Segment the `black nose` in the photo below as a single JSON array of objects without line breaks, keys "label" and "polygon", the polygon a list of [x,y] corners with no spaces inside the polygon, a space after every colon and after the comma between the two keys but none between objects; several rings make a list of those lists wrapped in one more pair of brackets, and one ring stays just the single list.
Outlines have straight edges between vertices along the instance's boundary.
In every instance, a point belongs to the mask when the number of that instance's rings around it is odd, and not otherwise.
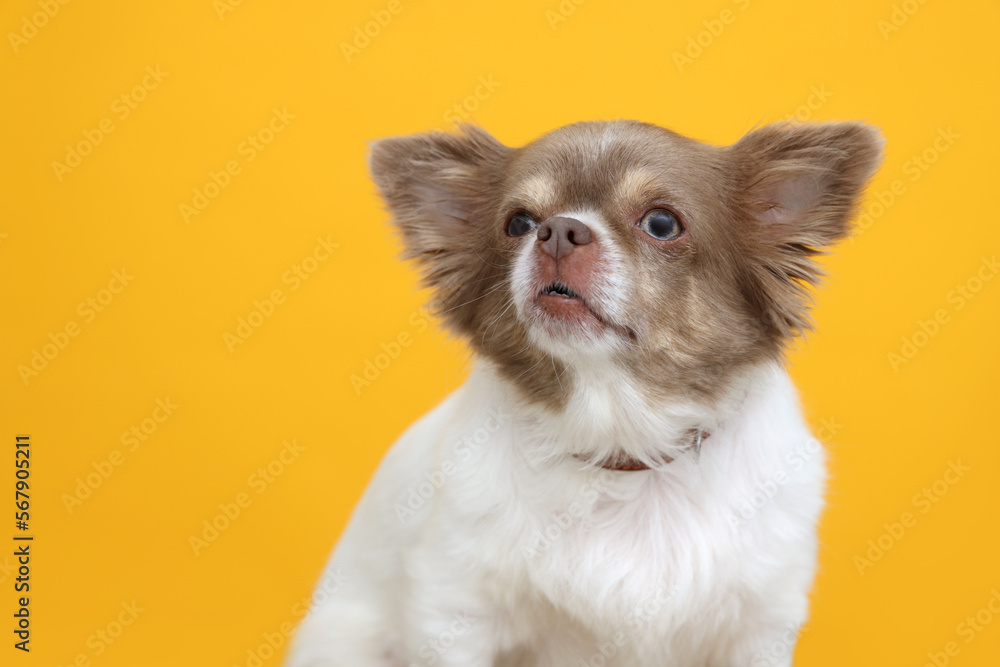
[{"label": "black nose", "polygon": [[593,238],[590,229],[583,223],[577,219],[565,217],[553,217],[544,221],[537,230],[537,242],[545,253],[558,260],[570,253],[578,246],[586,245],[592,242]]}]

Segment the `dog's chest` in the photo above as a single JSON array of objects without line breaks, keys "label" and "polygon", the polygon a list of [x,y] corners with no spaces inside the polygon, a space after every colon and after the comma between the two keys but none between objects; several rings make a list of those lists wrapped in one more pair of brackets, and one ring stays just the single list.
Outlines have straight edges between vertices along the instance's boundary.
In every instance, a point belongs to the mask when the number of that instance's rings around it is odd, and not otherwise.
[{"label": "dog's chest", "polygon": [[487,555],[484,568],[487,585],[512,608],[523,610],[525,619],[557,613],[576,619],[585,628],[627,632],[637,629],[666,635],[703,607],[718,606],[735,590],[736,571],[720,569],[719,563],[739,563],[736,540],[709,488],[698,492],[669,475],[652,471],[632,472],[574,471],[514,485],[510,493],[518,499],[478,519],[477,553]]},{"label": "dog's chest", "polygon": [[[702,636],[697,625],[710,617],[713,624],[736,625],[749,600],[761,599],[761,583],[776,580],[774,553],[809,553],[808,539],[821,493],[822,461],[794,473],[783,458],[785,444],[807,437],[797,418],[794,402],[760,393],[708,440],[700,459],[682,456],[660,471],[613,472],[586,468],[566,453],[537,460],[532,454],[553,446],[545,433],[525,431],[513,409],[499,430],[460,467],[444,490],[442,515],[453,518],[436,525],[447,533],[445,541],[470,554],[481,576],[479,583],[518,626],[517,636],[540,638],[573,627],[588,638],[622,637],[630,647],[658,639],[661,646],[678,637]],[[733,510],[764,481],[777,478],[780,472],[789,472],[775,496],[745,525],[733,525]],[[475,409],[465,409],[457,422],[466,425],[484,421]],[[538,447],[524,444],[531,437],[539,438]]]}]

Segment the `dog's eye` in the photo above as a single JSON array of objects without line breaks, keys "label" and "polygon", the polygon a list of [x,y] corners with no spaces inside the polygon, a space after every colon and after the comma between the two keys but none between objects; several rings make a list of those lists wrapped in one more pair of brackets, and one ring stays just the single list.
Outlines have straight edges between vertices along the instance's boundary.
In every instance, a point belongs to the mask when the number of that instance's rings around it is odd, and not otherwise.
[{"label": "dog's eye", "polygon": [[646,213],[639,222],[639,226],[642,230],[655,239],[663,241],[671,240],[677,237],[684,231],[682,226],[676,215],[670,211],[665,209],[653,209]]},{"label": "dog's eye", "polygon": [[538,224],[529,214],[522,212],[518,212],[512,216],[508,222],[506,231],[509,236],[514,237],[520,237],[534,229]]}]

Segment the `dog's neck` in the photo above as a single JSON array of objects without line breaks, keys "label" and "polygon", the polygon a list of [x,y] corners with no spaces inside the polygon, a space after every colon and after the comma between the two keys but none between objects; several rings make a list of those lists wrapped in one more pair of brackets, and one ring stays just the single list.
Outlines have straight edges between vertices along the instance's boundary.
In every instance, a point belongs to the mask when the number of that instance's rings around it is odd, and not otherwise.
[{"label": "dog's neck", "polygon": [[731,388],[721,397],[708,402],[683,398],[655,401],[641,389],[628,372],[612,361],[587,359],[567,366],[562,381],[567,383],[568,398],[564,406],[557,410],[531,402],[488,361],[478,362],[468,382],[478,391],[486,391],[490,401],[496,401],[515,415],[514,427],[526,435],[544,457],[573,456],[598,465],[607,463],[624,466],[658,466],[671,459],[698,454],[696,443],[719,426],[741,404],[756,372],[734,377]]}]

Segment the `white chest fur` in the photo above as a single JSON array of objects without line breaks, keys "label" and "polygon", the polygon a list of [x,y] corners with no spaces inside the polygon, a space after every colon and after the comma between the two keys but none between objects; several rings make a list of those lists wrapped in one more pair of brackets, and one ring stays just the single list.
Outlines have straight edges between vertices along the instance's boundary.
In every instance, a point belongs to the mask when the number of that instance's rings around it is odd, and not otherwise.
[{"label": "white chest fur", "polygon": [[[615,382],[584,383],[561,421],[542,420],[522,408],[485,367],[477,370],[463,388],[407,432],[386,458],[330,562],[330,572],[348,576],[348,583],[304,623],[294,656],[320,655],[332,635],[352,629],[338,651],[361,665],[397,665],[360,656],[395,655],[405,664],[494,665],[500,655],[521,650],[514,662],[576,665],[600,653],[609,664],[648,665],[746,664],[803,620],[815,565],[815,523],[822,504],[823,455],[792,458],[811,438],[799,414],[794,388],[783,371],[769,366],[754,374],[751,390],[721,419],[689,405],[625,421],[631,388]],[[712,417],[716,425],[699,458],[684,454],[658,471],[616,472],[584,466],[570,452],[590,449],[610,439],[635,444],[638,450],[655,445],[657,429],[668,438]],[[769,482],[777,488],[748,520],[738,511]],[[360,609],[373,627],[362,633],[343,617]],[[434,640],[443,636],[453,643],[447,648]]]}]

